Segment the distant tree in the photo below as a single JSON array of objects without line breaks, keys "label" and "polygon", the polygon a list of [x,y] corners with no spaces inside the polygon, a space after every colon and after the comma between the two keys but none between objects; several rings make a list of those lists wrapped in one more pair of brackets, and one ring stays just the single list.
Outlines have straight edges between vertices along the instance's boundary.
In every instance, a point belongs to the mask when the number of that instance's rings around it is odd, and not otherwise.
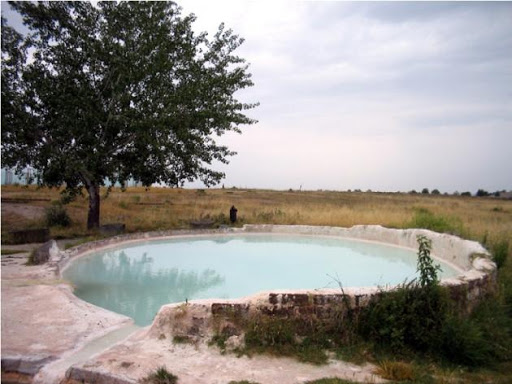
[{"label": "distant tree", "polygon": [[463,192],[459,195],[462,196],[471,196],[471,193],[467,191],[465,192]]},{"label": "distant tree", "polygon": [[489,193],[486,191],[482,189],[478,189],[477,193],[476,191],[476,196],[478,197],[482,197],[489,196]]},{"label": "distant tree", "polygon": [[423,188],[421,193],[424,194],[429,194],[429,189],[427,188]]},{"label": "distant tree", "polygon": [[[173,2],[100,2],[95,6],[88,2],[67,2],[13,2],[11,6],[22,15],[30,34],[24,38],[2,22],[2,163],[19,171],[29,164],[37,170],[37,180],[40,185],[59,186],[64,184],[69,195],[81,194],[84,187],[89,196],[88,229],[100,226],[100,188],[106,181],[123,184],[131,178],[145,186],[160,183],[176,186],[199,178],[207,186],[217,184],[225,174],[209,168],[213,161],[228,162],[227,157],[236,154],[214,140],[228,131],[240,132],[240,126],[256,123],[243,113],[257,104],[243,104],[234,97],[237,91],[253,85],[246,61],[233,53],[244,41],[222,25],[210,40],[205,33],[195,34],[191,28],[196,16],[182,16],[180,8]],[[30,47],[34,60],[28,60],[25,52]]]},{"label": "distant tree", "polygon": [[431,194],[436,195],[440,195],[440,191],[437,189],[433,189],[435,190],[432,190]]},{"label": "distant tree", "polygon": [[409,191],[409,194],[417,194],[417,191],[413,189],[414,190]]}]

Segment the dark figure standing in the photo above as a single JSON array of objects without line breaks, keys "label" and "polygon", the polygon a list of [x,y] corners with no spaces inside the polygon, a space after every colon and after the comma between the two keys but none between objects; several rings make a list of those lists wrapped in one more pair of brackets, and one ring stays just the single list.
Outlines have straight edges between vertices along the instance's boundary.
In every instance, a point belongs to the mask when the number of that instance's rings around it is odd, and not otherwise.
[{"label": "dark figure standing", "polygon": [[232,206],[230,210],[230,221],[233,223],[235,223],[237,219],[237,212],[238,210],[234,207],[236,206]]}]

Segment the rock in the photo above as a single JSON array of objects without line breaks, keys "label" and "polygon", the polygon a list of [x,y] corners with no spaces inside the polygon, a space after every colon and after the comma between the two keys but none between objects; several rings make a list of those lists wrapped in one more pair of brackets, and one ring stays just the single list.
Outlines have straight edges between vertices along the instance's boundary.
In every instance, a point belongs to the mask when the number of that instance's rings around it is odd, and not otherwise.
[{"label": "rock", "polygon": [[35,250],[31,258],[31,263],[36,265],[46,263],[49,259],[54,257],[58,255],[59,249],[55,240],[49,240],[40,247]]},{"label": "rock", "polygon": [[36,356],[14,357],[8,357],[2,357],[1,361],[1,365],[2,375],[3,377],[3,372],[11,372],[18,373],[24,375],[33,376],[38,373],[41,368],[48,363],[56,359],[54,356],[42,356],[40,357]]},{"label": "rock", "polygon": [[120,234],[125,232],[125,224],[123,223],[111,223],[113,224],[108,224],[102,225],[99,227],[99,231],[101,235],[108,236],[112,236]]}]

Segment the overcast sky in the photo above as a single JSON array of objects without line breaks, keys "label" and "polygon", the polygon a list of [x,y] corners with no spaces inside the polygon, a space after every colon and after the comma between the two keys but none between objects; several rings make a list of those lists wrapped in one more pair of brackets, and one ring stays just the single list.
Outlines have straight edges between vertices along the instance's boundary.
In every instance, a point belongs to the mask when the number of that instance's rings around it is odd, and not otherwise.
[{"label": "overcast sky", "polygon": [[238,95],[244,102],[260,102],[261,106],[248,112],[259,124],[243,128],[243,135],[231,134],[221,139],[238,153],[227,166],[218,167],[226,173],[225,186],[285,189],[353,189],[389,191],[436,188],[443,192],[512,189],[512,3],[398,3],[262,1],[187,1],[178,2],[186,13],[196,13],[196,30],[214,33],[221,21],[246,40],[237,53],[249,62],[255,86]]}]

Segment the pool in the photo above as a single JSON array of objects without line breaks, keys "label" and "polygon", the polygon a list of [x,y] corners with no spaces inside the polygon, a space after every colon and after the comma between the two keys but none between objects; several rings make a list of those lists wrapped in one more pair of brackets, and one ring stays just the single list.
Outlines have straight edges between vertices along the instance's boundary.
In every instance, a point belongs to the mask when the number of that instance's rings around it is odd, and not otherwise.
[{"label": "pool", "polygon": [[[345,287],[385,286],[399,284],[416,278],[416,254],[415,250],[379,243],[324,236],[252,233],[248,234],[223,234],[175,237],[162,240],[143,241],[95,251],[73,261],[63,272],[63,277],[75,285],[75,295],[93,304],[133,318],[136,324],[143,326],[150,324],[160,307],[165,304],[208,298],[227,299],[244,297],[261,291],[282,290],[319,290],[327,288],[339,288],[340,283]],[[461,272],[446,262],[436,261],[442,266],[441,278],[456,276]]]}]

